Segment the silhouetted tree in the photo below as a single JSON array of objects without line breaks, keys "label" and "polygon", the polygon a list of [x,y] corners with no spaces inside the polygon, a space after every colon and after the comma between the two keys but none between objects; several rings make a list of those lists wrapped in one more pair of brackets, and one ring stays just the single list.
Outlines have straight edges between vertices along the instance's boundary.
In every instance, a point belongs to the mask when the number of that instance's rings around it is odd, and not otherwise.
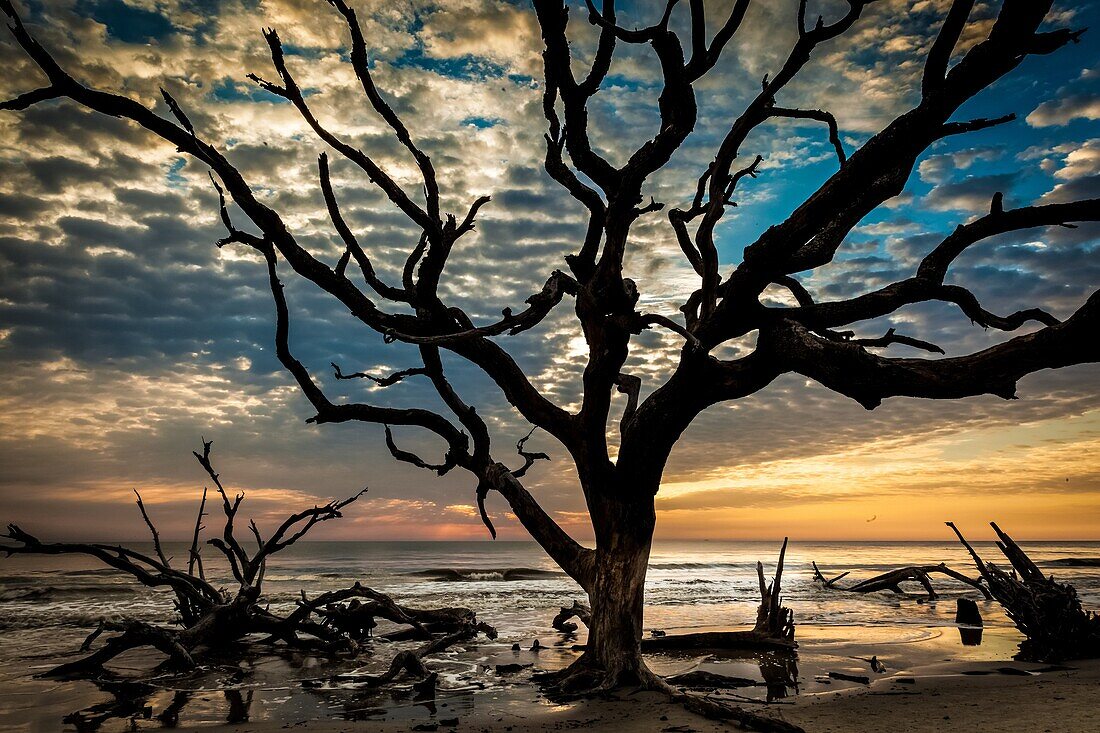
[{"label": "silhouetted tree", "polygon": [[[331,151],[355,164],[421,232],[397,284],[383,281],[338,207],[326,152],[320,155],[320,183],[333,225],[347,248],[333,267],[304,249],[282,217],[258,198],[240,171],[196,129],[169,93],[163,95],[173,121],[126,97],[86,87],[67,73],[21,23],[9,0],[0,0],[16,40],[47,76],[47,84],[1,105],[11,111],[62,96],[103,114],[133,121],[205,165],[261,235],[236,229],[222,200],[221,216],[229,234],[218,243],[249,246],[265,258],[276,309],[276,355],[314,407],[313,424],[358,421],[425,428],[446,442],[446,455],[437,465],[396,446],[388,428],[386,442],[394,458],[443,474],[457,468],[471,473],[486,526],[485,496],[495,490],[538,543],[590,595],[591,621],[588,649],[561,681],[600,689],[634,679],[659,687],[640,655],[644,583],[655,520],[654,502],[667,458],[683,432],[701,412],[716,404],[753,395],[782,374],[798,373],[871,409],[890,396],[954,399],[986,393],[1011,400],[1020,377],[1040,370],[1100,360],[1100,293],[1063,322],[1035,307],[1002,317],[986,311],[969,289],[944,282],[947,270],[966,249],[1004,232],[1100,219],[1100,201],[1092,200],[1005,210],[997,195],[988,214],[960,226],[930,251],[912,276],[855,298],[819,301],[793,276],[829,264],[856,223],[901,191],[918,157],[936,141],[1009,122],[1013,117],[951,121],[958,108],[1032,56],[1053,53],[1082,34],[1067,28],[1040,32],[1050,0],[1004,0],[986,35],[950,65],[975,1],[953,0],[925,61],[920,101],[849,155],[831,113],[781,106],[779,97],[818,49],[851,29],[871,0],[847,0],[846,12],[836,20],[808,17],[806,0],[797,7],[798,38],[786,59],[744,109],[728,111],[732,121],[686,208],[668,211],[670,225],[700,284],[683,303],[683,323],[640,310],[638,289],[622,272],[636,222],[663,204],[643,201],[642,188],[688,138],[698,118],[695,84],[714,67],[742,23],[750,1],[736,0],[713,38],[708,33],[703,0],[669,1],[655,25],[633,31],[617,25],[614,0],[588,6],[589,21],[599,27],[599,43],[590,67],[581,72],[571,57],[563,0],[534,0],[544,48],[545,169],[588,213],[587,233],[565,260],[570,273],[555,270],[518,313],[507,309],[496,323],[478,324],[439,295],[449,255],[490,197],[480,197],[460,216],[441,211],[439,182],[432,161],[373,83],[363,30],[345,0],[329,0],[350,31],[352,64],[367,100],[415,161],[423,181],[423,197],[412,197],[370,156],[320,124],[293,75],[276,29],[265,31],[277,79],[250,76],[260,87],[289,101]],[[290,349],[288,309],[277,269],[280,261],[333,297],[386,340],[418,345],[423,364],[375,381],[388,385],[415,375],[426,377],[452,414],[331,400]],[[836,150],[839,169],[788,216],[745,248],[743,260],[723,274],[714,234],[739,182],[756,174],[757,164],[736,167],[748,134],[776,117],[819,120]],[[578,544],[537,502],[519,481],[539,456],[519,448],[524,466],[514,471],[494,455],[486,423],[444,374],[441,349],[480,367],[524,418],[562,443],[574,462],[594,529],[595,548]],[[590,140],[589,103],[605,83],[614,53],[624,44],[649,46],[661,66],[660,129],[620,163],[608,159]],[[868,340],[839,329],[925,301],[950,302],[977,325],[1011,332],[1034,320],[1045,327],[967,356],[922,359],[884,357],[875,351],[898,343],[942,354],[937,345],[892,331]],[[568,296],[589,347],[579,411],[564,409],[537,388],[496,338],[530,330]],[[623,372],[634,336],[651,327],[669,329],[684,339],[677,365],[666,382],[640,400],[640,378]],[[713,355],[718,346],[756,332],[756,347],[748,356],[726,360]],[[609,448],[609,421],[615,392],[626,394],[616,457]],[[772,285],[791,291],[798,305],[767,305],[762,295]],[[678,4],[689,15],[685,40],[669,27]]]}]

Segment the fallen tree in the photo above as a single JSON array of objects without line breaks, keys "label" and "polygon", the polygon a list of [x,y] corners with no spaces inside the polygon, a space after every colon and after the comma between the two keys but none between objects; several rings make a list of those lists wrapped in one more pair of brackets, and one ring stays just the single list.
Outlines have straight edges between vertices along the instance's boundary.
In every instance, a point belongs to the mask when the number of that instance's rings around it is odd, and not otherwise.
[{"label": "fallen tree", "polygon": [[1004,608],[1007,615],[1027,639],[1021,644],[1020,659],[1048,662],[1067,659],[1100,657],[1100,614],[1084,609],[1073,585],[1056,582],[1053,576],[1046,576],[1019,545],[993,522],[989,523],[998,536],[997,546],[1011,565],[1011,571],[1007,572],[980,557],[953,522],[947,522],[974,561],[977,568],[988,585],[992,595]]},{"label": "fallen tree", "polygon": [[[175,567],[164,550],[158,531],[138,493],[137,505],[154,541],[152,555],[118,545],[44,542],[11,523],[3,537],[15,544],[0,545],[4,554],[86,555],[133,577],[140,584],[153,589],[168,588],[174,595],[177,615],[172,626],[161,626],[135,619],[103,620],[84,642],[79,651],[92,653],[44,672],[47,677],[99,676],[107,664],[125,651],[141,648],[153,648],[166,656],[157,671],[194,669],[204,657],[224,652],[228,645],[262,635],[261,644],[277,644],[329,654],[357,652],[364,633],[354,633],[350,618],[354,614],[358,630],[373,629],[375,616],[412,629],[413,637],[430,641],[415,652],[400,651],[379,681],[392,681],[403,669],[422,679],[428,675],[422,657],[483,633],[495,638],[495,629],[478,621],[472,610],[460,608],[420,610],[397,605],[390,597],[356,583],[352,588],[323,594],[311,603],[304,594],[295,611],[282,617],[260,604],[268,559],[301,539],[318,523],[342,517],[342,510],[357,500],[367,489],[345,499],[291,514],[266,540],[254,520],[248,523],[257,548],[251,554],[235,536],[235,521],[245,495],[239,493],[231,500],[209,459],[212,442],[204,441],[202,454],[193,453],[212,480],[220,496],[225,520],[221,535],[206,542],[222,553],[238,586],[234,593],[217,587],[206,576],[200,545],[207,494],[204,489],[185,569]],[[352,608],[338,602],[362,598],[369,600]],[[112,633],[97,650],[90,651],[105,632]]]},{"label": "fallen tree", "polygon": [[887,591],[897,594],[902,594],[901,583],[908,582],[916,582],[921,584],[927,593],[929,600],[936,600],[938,596],[931,582],[930,575],[934,573],[943,575],[970,586],[981,592],[986,599],[993,598],[990,592],[981,582],[981,578],[973,579],[948,567],[945,563],[917,566],[909,566],[889,571],[846,587],[836,584],[850,574],[850,570],[830,578],[826,577],[812,560],[814,579],[824,589],[858,593],[872,593],[882,591]]}]

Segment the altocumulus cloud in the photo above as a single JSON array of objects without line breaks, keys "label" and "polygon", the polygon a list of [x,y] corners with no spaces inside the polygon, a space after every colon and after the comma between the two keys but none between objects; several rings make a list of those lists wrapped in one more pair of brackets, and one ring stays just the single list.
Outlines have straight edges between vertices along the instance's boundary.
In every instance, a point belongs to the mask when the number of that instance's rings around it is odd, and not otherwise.
[{"label": "altocumulus cloud", "polygon": [[[0,363],[7,376],[0,396],[0,515],[34,524],[50,517],[64,534],[120,533],[115,505],[132,486],[147,487],[170,532],[183,532],[202,478],[189,453],[202,435],[215,439],[219,468],[232,485],[249,489],[261,515],[280,502],[338,495],[371,485],[364,514],[327,533],[353,537],[425,537],[424,514],[445,510],[448,536],[482,536],[469,506],[474,488],[461,475],[438,479],[391,461],[374,427],[304,425],[310,413],[271,353],[272,313],[262,266],[251,254],[212,246],[222,233],[206,171],[131,126],[57,102],[0,117]],[[322,147],[290,106],[250,85],[244,74],[272,75],[260,27],[279,27],[292,68],[320,119],[381,162],[410,191],[416,190],[416,170],[383,124],[369,112],[346,59],[344,30],[320,0],[224,1],[211,6],[176,0],[47,0],[26,11],[40,37],[79,78],[164,109],[157,87],[171,91],[206,138],[217,141],[314,253],[333,262],[341,254],[316,185],[316,157]],[[539,33],[528,5],[488,0],[393,3],[356,2],[371,50],[376,79],[437,165],[447,210],[461,210],[475,194],[493,194],[474,235],[462,241],[448,269],[445,296],[483,321],[535,292],[584,234],[584,213],[543,171]],[[911,274],[916,261],[958,224],[985,210],[995,190],[1015,205],[1097,194],[1096,76],[1088,50],[1074,46],[1053,61],[1033,60],[972,104],[971,117],[1018,112],[1024,122],[941,143],[922,160],[896,205],[872,214],[845,244],[837,261],[804,280],[820,297],[848,297]],[[808,464],[882,441],[908,446],[1021,422],[1052,425],[1100,410],[1096,367],[1083,367],[1025,379],[1017,404],[984,398],[945,404],[893,399],[873,414],[800,378],[784,377],[753,398],[713,409],[692,426],[670,460],[667,479],[681,488],[663,509],[680,512],[760,506],[766,482],[779,506],[800,505],[837,487],[815,486]],[[886,0],[873,4],[852,33],[824,50],[782,103],[835,111],[849,151],[917,99],[922,61],[947,2]],[[1099,283],[1095,227],[998,237],[964,254],[952,274],[998,313],[1041,304],[1065,316]],[[739,42],[698,92],[702,108],[696,132],[645,192],[670,206],[685,204],[730,119],[778,66],[795,36],[795,0],[752,4]],[[836,169],[832,148],[818,122],[783,121],[754,131],[743,150],[764,156],[759,179],[747,181],[720,232],[720,254],[729,265],[764,228],[779,221]],[[384,343],[310,286],[287,276],[295,353],[329,389],[381,404],[438,406],[415,379],[386,390],[331,379],[328,363],[371,372],[408,367],[416,351]],[[594,107],[594,139],[614,162],[655,132],[659,71],[645,49],[627,49]],[[334,177],[342,207],[386,277],[394,278],[418,233],[351,167],[335,161]],[[541,327],[504,343],[539,385],[563,404],[575,404],[584,342],[564,303]],[[628,266],[648,309],[670,314],[696,282],[660,215],[640,221]],[[999,342],[948,307],[923,305],[859,327],[863,336],[897,325],[959,354]],[[583,532],[582,500],[562,448],[536,433],[532,444],[558,459],[533,471],[529,485],[546,506]],[[502,447],[528,430],[491,383],[466,363],[450,360],[450,377],[487,419]],[[628,364],[649,392],[669,373],[679,343],[666,333],[646,333]],[[27,91],[37,74],[3,35],[0,97]],[[578,64],[590,61],[596,34],[575,5],[572,28]],[[1100,26],[1094,6],[1069,3],[1060,12],[1076,26]],[[993,10],[980,3],[962,47],[978,42]],[[623,8],[621,23],[643,26],[656,7],[640,2]],[[983,483],[975,492],[1027,492],[1015,473],[1009,481]],[[430,456],[442,446],[410,431],[399,439]],[[784,467],[799,479],[777,485],[761,465]],[[523,536],[502,512],[505,536]],[[866,485],[844,499],[881,495]],[[1073,434],[1074,445],[1095,445],[1096,438]],[[964,471],[952,470],[941,481],[958,482]],[[707,2],[716,19],[724,6]]]}]

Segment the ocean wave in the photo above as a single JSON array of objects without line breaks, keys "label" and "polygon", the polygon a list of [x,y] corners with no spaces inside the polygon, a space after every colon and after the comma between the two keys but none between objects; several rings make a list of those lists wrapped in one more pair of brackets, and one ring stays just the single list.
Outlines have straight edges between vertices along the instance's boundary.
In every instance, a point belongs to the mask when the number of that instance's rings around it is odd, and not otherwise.
[{"label": "ocean wave", "polygon": [[649,569],[700,569],[745,568],[751,568],[755,567],[755,561],[747,561],[743,562],[717,562],[713,563],[703,562],[654,562],[649,565]]},{"label": "ocean wave", "polygon": [[564,576],[563,572],[529,568],[479,569],[465,568],[461,569],[453,568],[435,568],[408,573],[411,575],[446,582],[483,582],[533,580]]},{"label": "ocean wave", "polygon": [[1037,564],[1044,565],[1070,567],[1100,567],[1100,558],[1094,557],[1069,557],[1049,560],[1045,562],[1041,561]]},{"label": "ocean wave", "polygon": [[0,587],[0,603],[9,602],[17,602],[33,600],[40,601],[46,601],[64,598],[80,598],[104,596],[132,595],[136,592],[134,588],[121,585],[98,585],[50,586],[11,587]]}]

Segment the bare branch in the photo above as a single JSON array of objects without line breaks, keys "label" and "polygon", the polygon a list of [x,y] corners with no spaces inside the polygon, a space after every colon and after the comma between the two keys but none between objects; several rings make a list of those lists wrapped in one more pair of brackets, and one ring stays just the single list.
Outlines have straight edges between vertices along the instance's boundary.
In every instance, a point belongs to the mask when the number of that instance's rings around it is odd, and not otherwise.
[{"label": "bare branch", "polygon": [[840,165],[844,164],[847,158],[840,139],[837,121],[833,115],[823,110],[806,110],[771,106],[769,110],[769,116],[796,119],[811,119],[826,123],[829,131],[829,139],[835,149]]},{"label": "bare branch", "polygon": [[169,559],[165,554],[160,539],[159,532],[149,516],[139,492],[134,488],[134,493],[136,497],[136,502],[143,519],[149,530],[152,537],[155,551],[162,564],[167,568],[170,567]]},{"label": "bare branch", "polygon": [[390,127],[400,142],[412,155],[423,176],[428,210],[428,215],[434,220],[438,221],[440,215],[439,206],[439,189],[434,168],[429,157],[415,145],[405,125],[377,89],[370,73],[366,43],[355,13],[343,0],[329,0],[330,4],[339,12],[344,19],[351,35],[352,45],[350,60],[357,76],[371,105]]},{"label": "bare branch", "polygon": [[890,328],[883,336],[876,338],[853,338],[852,332],[845,332],[837,335],[839,340],[869,348],[885,348],[896,343],[902,344],[934,353],[945,354],[944,350],[940,347],[929,342],[898,334],[894,328]]},{"label": "bare branch", "polygon": [[977,131],[1004,124],[1014,121],[1017,117],[1013,112],[1000,117],[994,118],[979,118],[962,122],[947,123],[942,126],[941,131],[941,137]]},{"label": "bare branch", "polygon": [[950,8],[939,33],[927,57],[922,82],[922,93],[926,98],[941,88],[946,78],[948,62],[963,31],[974,4],[974,0],[953,0]]},{"label": "bare branch", "polygon": [[576,294],[576,281],[556,269],[552,274],[540,292],[528,297],[525,302],[530,306],[519,314],[512,314],[511,309],[504,309],[502,319],[496,323],[489,325],[446,334],[424,334],[402,333],[393,328],[388,330],[383,334],[387,342],[397,341],[426,345],[442,345],[449,346],[461,341],[503,334],[514,335],[530,329],[542,321],[550,311],[568,294]]},{"label": "bare branch", "polygon": [[188,574],[195,575],[196,568],[198,572],[198,577],[205,579],[199,540],[201,531],[205,528],[202,524],[202,518],[207,515],[204,513],[207,497],[207,488],[204,486],[202,497],[196,519],[191,546],[189,550],[188,569]]},{"label": "bare branch", "polygon": [[195,135],[195,130],[193,125],[176,100],[171,96],[169,92],[162,87],[160,90],[162,97],[171,112],[183,128],[193,135]]},{"label": "bare branch", "polygon": [[407,291],[387,285],[378,277],[370,260],[342,216],[331,183],[327,154],[322,152],[319,158],[319,178],[324,199],[332,222],[345,245],[346,251],[356,260],[365,281],[378,295],[391,301],[408,302],[410,297]]},{"label": "bare branch", "polygon": [[637,376],[625,374],[619,374],[616,382],[617,390],[621,393],[627,395],[627,402],[620,423],[620,430],[625,431],[627,426],[635,415],[638,403],[641,385],[641,379]]},{"label": "bare branch", "polygon": [[394,442],[390,426],[385,425],[385,436],[386,445],[391,454],[396,460],[408,463],[417,467],[434,471],[440,476],[444,475],[457,465],[455,458],[450,451],[446,454],[444,462],[440,464],[432,464],[428,463],[415,454],[411,452],[400,449]]},{"label": "bare branch", "polygon": [[527,434],[516,443],[516,449],[518,454],[524,460],[524,464],[518,469],[512,471],[512,475],[516,478],[522,478],[537,460],[551,460],[548,454],[541,452],[532,452],[524,450],[527,442],[538,428],[534,427]]},{"label": "bare branch", "polygon": [[412,201],[404,191],[370,157],[337,137],[322,126],[310,109],[301,91],[286,65],[281,41],[276,29],[266,29],[263,34],[268,44],[273,64],[282,81],[283,86],[271,83],[254,74],[248,75],[251,79],[268,92],[284,98],[291,102],[318,136],[348,159],[364,170],[369,177],[403,213],[427,231],[434,231],[440,229],[440,222]]},{"label": "bare branch", "polygon": [[414,367],[402,370],[383,376],[377,376],[362,372],[357,372],[346,374],[342,372],[340,367],[335,363],[330,363],[334,370],[334,377],[339,380],[367,379],[382,387],[387,387],[402,381],[408,377],[418,375],[425,375],[429,372],[423,367]]},{"label": "bare branch", "polygon": [[700,343],[696,336],[684,327],[667,317],[659,314],[648,313],[640,315],[640,322],[645,326],[659,325],[664,327],[683,337],[694,348],[700,348]]},{"label": "bare branch", "polygon": [[906,396],[940,399],[951,399],[980,394],[990,394],[1007,399],[1015,399],[1017,381],[1023,376],[1041,370],[1100,360],[1100,343],[1089,335],[1100,325],[1100,293],[1096,293],[1069,320],[967,356],[934,360],[885,358],[873,355],[858,345],[831,341],[815,336],[798,324],[788,321],[777,327],[774,335],[787,367],[859,402],[868,409],[875,409],[885,397]]},{"label": "bare branch", "polygon": [[725,22],[716,34],[709,47],[706,46],[704,13],[704,4],[702,0],[691,0],[692,56],[685,69],[688,79],[693,81],[701,77],[717,63],[725,46],[738,30],[748,8],[750,0],[736,0]]},{"label": "bare branch", "polygon": [[0,110],[13,111],[19,111],[24,110],[40,102],[58,98],[64,96],[64,91],[49,85],[49,87],[45,87],[21,94],[10,100],[0,102]]}]

